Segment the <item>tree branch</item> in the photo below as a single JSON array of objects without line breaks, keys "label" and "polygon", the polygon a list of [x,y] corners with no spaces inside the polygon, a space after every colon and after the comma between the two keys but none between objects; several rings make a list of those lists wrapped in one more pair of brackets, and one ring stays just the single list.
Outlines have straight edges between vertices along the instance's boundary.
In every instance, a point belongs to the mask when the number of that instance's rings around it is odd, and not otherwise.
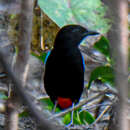
[{"label": "tree branch", "polygon": [[54,126],[46,120],[44,119],[46,115],[45,114],[41,114],[41,111],[40,111],[36,108],[34,103],[32,102],[31,98],[27,95],[26,90],[24,90],[21,80],[19,79],[18,78],[13,72],[10,68],[10,67],[4,57],[5,57],[5,55],[1,48],[0,49],[0,59],[1,63],[8,74],[8,75],[12,80],[12,81],[14,84],[14,88],[16,92],[20,98],[23,103],[23,104],[27,105],[30,112],[30,115],[35,118],[36,121],[39,125],[41,129],[52,130],[50,129],[55,129],[55,126]]},{"label": "tree branch", "polygon": [[108,34],[108,38],[110,42],[111,46],[111,50],[114,61],[115,79],[117,89],[119,93],[119,102],[116,110],[118,113],[114,118],[118,119],[118,123],[115,123],[112,129],[124,130],[128,130],[127,110],[128,108],[127,104],[128,96],[128,77],[127,79],[128,71],[128,17],[128,0],[114,0],[105,1],[107,0],[102,0],[109,8],[109,10],[107,16],[107,17],[111,18],[112,22],[112,26]]}]

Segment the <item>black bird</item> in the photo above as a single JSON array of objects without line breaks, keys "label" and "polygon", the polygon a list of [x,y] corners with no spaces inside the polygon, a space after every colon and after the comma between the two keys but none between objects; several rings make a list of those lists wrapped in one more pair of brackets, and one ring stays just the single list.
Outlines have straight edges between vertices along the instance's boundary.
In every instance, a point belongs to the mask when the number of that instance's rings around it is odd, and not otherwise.
[{"label": "black bird", "polygon": [[96,32],[87,30],[87,29],[79,25],[67,25],[60,29],[60,30],[57,35],[54,43],[54,47],[51,52],[47,59],[45,70],[44,81],[45,89],[47,93],[50,97],[52,101],[55,105],[56,101],[58,105],[61,109],[65,109],[73,105],[71,104],[73,103],[78,103],[79,100],[83,90],[84,84],[84,61],[80,51],[78,47],[83,39],[87,36],[91,35],[95,35],[99,33]]}]

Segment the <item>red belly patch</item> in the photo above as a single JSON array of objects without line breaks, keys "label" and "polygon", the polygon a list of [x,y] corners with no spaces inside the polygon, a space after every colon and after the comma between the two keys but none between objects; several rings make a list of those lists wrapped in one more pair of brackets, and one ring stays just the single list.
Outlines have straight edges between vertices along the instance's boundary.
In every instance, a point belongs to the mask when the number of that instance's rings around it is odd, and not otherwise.
[{"label": "red belly patch", "polygon": [[58,97],[58,105],[63,109],[65,109],[71,106],[72,106],[72,100],[69,98]]}]

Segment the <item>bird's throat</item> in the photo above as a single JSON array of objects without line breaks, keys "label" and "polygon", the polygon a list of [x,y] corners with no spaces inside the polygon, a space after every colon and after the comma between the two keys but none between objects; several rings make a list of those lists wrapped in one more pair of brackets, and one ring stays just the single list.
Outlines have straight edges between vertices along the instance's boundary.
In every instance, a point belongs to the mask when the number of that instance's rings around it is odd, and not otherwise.
[{"label": "bird's throat", "polygon": [[60,109],[65,109],[71,106],[72,106],[72,100],[69,98],[58,97],[58,105],[62,108]]}]

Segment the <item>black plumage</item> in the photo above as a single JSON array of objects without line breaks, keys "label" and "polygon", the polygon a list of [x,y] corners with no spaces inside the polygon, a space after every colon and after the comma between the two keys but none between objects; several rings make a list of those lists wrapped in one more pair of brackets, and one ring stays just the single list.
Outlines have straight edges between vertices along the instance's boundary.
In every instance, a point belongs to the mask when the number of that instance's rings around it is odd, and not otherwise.
[{"label": "black plumage", "polygon": [[97,32],[92,32],[79,25],[68,25],[61,28],[61,29],[58,33],[55,40],[54,45],[54,47],[48,57],[45,68],[44,83],[45,89],[47,93],[50,97],[54,104],[57,100],[60,107],[60,108],[64,109],[72,105],[73,102],[76,103],[78,102],[82,93],[84,85],[84,67],[83,58],[80,51],[78,47],[80,43],[83,39],[84,38],[89,35],[95,35],[96,33]]}]

